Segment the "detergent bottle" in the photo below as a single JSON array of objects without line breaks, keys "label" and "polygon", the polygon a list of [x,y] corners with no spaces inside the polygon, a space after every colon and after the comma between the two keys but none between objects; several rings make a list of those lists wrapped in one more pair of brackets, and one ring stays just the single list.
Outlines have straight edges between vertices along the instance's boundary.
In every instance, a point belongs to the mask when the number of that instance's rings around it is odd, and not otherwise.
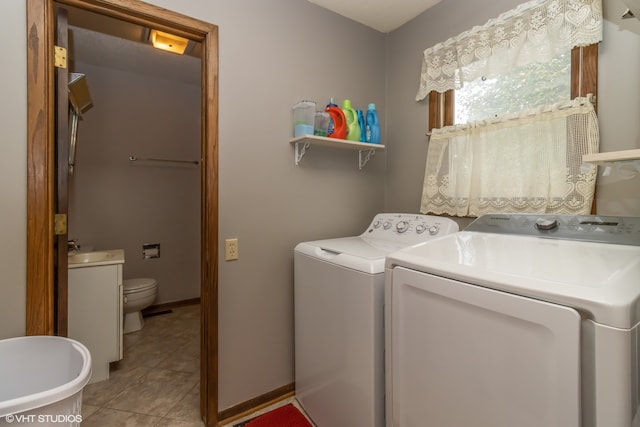
[{"label": "detergent bottle", "polygon": [[325,111],[330,115],[329,127],[328,128],[327,136],[333,138],[342,139],[346,139],[346,125],[345,116],[343,111],[338,105],[333,103],[333,98],[331,98],[330,103],[326,107]]},{"label": "detergent bottle", "polygon": [[348,98],[343,101],[342,108],[345,116],[347,132],[347,140],[360,142],[361,133],[357,115],[356,110],[352,108],[351,102]]},{"label": "detergent bottle", "polygon": [[358,122],[360,129],[360,133],[361,133],[359,142],[366,142],[365,121],[363,111],[357,108],[356,113],[357,111]]},{"label": "detergent bottle", "polygon": [[366,117],[365,134],[366,132],[366,142],[371,143],[380,143],[380,128],[379,123],[378,116],[375,104],[370,103],[367,110]]}]

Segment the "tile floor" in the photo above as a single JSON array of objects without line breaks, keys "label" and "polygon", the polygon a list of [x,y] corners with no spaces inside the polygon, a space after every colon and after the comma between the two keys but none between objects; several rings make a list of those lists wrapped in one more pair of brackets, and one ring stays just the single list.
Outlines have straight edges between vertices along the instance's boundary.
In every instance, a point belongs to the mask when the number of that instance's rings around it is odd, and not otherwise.
[{"label": "tile floor", "polygon": [[[124,335],[124,359],[111,365],[110,376],[108,380],[87,385],[83,390],[82,427],[124,426],[131,427],[199,427],[204,425],[200,417],[199,399],[200,305],[191,305],[172,309],[172,313],[146,317],[143,330]],[[253,413],[219,426],[230,427],[291,402],[301,409],[294,397],[290,397]]]},{"label": "tile floor", "polygon": [[199,399],[200,305],[192,305],[173,309],[172,313],[148,317],[142,330],[124,336],[124,359],[112,364],[109,380],[87,385],[83,391],[83,427],[100,426],[161,426],[182,427],[203,426],[200,416]]}]

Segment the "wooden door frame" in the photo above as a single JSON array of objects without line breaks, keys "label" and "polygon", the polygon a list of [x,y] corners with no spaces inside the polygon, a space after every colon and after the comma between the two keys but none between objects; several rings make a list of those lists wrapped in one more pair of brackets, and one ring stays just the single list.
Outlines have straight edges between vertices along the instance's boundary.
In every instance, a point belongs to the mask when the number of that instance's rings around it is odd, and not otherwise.
[{"label": "wooden door frame", "polygon": [[[55,322],[54,327],[55,335],[68,336],[68,232],[66,224],[55,234],[54,253],[54,280],[55,284],[54,289]],[[55,68],[54,83],[56,98],[55,120],[56,126],[56,141],[70,141],[69,122],[69,99],[68,92],[69,76],[67,68]],[[59,216],[68,217],[69,167],[69,144],[56,144],[54,148],[56,155],[56,175],[54,187],[54,199],[55,213]],[[60,7],[55,13],[55,32],[54,41],[56,45],[68,50],[69,43],[68,26],[68,11]]]},{"label": "wooden door frame", "polygon": [[218,26],[135,0],[27,0],[27,267],[26,290],[26,335],[54,335],[54,218],[55,124],[53,45],[55,4],[67,5],[130,22],[170,32],[202,43],[201,152],[201,336],[201,410],[207,425],[216,426],[218,406],[218,324],[217,319],[218,297],[217,277],[218,267]]}]

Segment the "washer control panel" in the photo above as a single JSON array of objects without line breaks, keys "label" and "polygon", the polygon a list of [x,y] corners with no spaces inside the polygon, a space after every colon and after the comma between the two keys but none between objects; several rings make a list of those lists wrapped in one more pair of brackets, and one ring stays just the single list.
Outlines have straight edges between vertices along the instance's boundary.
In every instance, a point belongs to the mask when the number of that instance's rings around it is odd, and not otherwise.
[{"label": "washer control panel", "polygon": [[593,215],[512,214],[488,214],[479,218],[469,225],[464,231],[474,231],[504,234],[525,235],[558,239],[585,241],[604,243],[640,246],[640,217],[620,217]]},{"label": "washer control panel", "polygon": [[393,213],[385,213],[376,215],[367,229],[361,236],[379,239],[405,242],[410,243],[419,243],[441,235],[457,232],[459,228],[456,222],[449,218],[429,215]]}]

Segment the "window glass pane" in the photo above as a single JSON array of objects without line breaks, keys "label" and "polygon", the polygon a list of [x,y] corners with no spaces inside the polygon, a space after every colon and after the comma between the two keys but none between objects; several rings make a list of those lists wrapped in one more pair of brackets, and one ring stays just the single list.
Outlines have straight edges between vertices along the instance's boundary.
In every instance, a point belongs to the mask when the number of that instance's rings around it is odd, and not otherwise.
[{"label": "window glass pane", "polygon": [[570,96],[571,66],[571,56],[569,52],[558,56],[548,63],[536,63],[516,68],[509,74],[490,78],[480,78],[465,84],[463,88],[455,91],[455,123],[460,124],[489,118],[522,110],[569,100]]}]

